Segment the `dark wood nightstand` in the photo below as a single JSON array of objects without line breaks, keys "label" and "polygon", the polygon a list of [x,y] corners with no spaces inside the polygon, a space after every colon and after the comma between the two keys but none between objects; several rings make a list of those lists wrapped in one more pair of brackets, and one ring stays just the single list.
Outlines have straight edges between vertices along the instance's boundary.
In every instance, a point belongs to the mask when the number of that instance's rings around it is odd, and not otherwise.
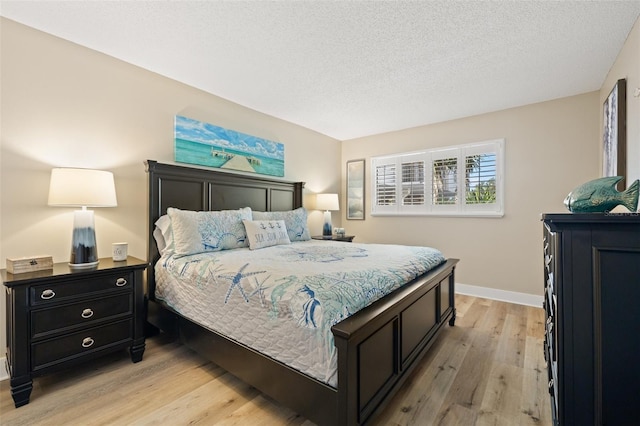
[{"label": "dark wood nightstand", "polygon": [[33,385],[32,378],[88,361],[108,352],[129,348],[132,362],[142,361],[145,346],[144,327],[145,318],[144,307],[143,272],[147,266],[146,262],[129,256],[126,261],[115,262],[110,258],[102,258],[95,269],[72,271],[66,263],[55,263],[53,269],[17,274],[12,274],[0,269],[0,276],[6,289],[7,363],[10,376],[11,393],[16,407],[28,404]]},{"label": "dark wood nightstand", "polygon": [[352,242],[355,237],[354,235],[348,235],[338,236],[334,234],[330,238],[322,236],[312,236],[311,238],[315,240],[340,241],[347,242]]}]

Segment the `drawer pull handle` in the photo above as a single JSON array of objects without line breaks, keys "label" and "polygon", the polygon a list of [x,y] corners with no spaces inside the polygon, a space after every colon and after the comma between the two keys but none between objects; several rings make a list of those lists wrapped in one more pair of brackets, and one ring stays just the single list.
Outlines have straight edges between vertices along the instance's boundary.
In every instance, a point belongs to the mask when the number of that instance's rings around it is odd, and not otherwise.
[{"label": "drawer pull handle", "polygon": [[42,299],[46,300],[51,299],[55,296],[55,292],[54,291],[50,289],[45,289],[41,294],[41,299]]},{"label": "drawer pull handle", "polygon": [[87,308],[83,310],[81,314],[82,318],[89,319],[87,318],[91,318],[94,314],[94,313],[91,308]]},{"label": "drawer pull handle", "polygon": [[127,285],[127,280],[124,278],[118,278],[116,281],[115,285],[119,287],[123,287],[123,286]]},{"label": "drawer pull handle", "polygon": [[87,348],[91,347],[95,342],[91,337],[87,337],[83,339],[82,343],[82,347]]}]

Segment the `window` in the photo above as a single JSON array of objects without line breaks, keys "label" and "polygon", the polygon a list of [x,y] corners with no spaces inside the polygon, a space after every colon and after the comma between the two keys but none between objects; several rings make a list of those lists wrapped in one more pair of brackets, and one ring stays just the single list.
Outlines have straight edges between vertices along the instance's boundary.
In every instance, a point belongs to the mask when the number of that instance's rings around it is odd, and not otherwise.
[{"label": "window", "polygon": [[466,177],[465,190],[465,199],[467,204],[484,204],[495,203],[496,199],[496,153],[465,156]]},{"label": "window", "polygon": [[432,160],[432,203],[435,205],[455,205],[457,202],[457,165],[458,161],[456,157],[447,158]]},{"label": "window", "polygon": [[424,162],[420,161],[401,162],[402,178],[402,205],[423,205],[425,201],[425,175]]},{"label": "window", "polygon": [[395,155],[372,158],[372,169],[375,174],[372,202],[372,215],[436,215],[469,216],[502,216],[504,211],[503,206],[503,174],[504,140],[498,140]]},{"label": "window", "polygon": [[375,191],[377,202],[380,206],[393,206],[396,202],[396,179],[395,164],[383,164],[375,168],[376,176],[376,191]]}]

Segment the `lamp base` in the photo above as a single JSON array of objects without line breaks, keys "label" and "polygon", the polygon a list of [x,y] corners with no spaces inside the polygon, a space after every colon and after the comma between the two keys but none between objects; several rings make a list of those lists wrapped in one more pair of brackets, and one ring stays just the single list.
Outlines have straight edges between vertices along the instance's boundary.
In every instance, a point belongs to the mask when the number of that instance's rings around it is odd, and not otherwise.
[{"label": "lamp base", "polygon": [[69,263],[68,266],[73,270],[88,270],[93,269],[97,267],[99,263],[99,261],[95,261],[95,262],[76,264]]},{"label": "lamp base", "polygon": [[72,241],[71,254],[69,265],[73,265],[72,268],[78,269],[84,265],[87,265],[87,268],[95,267],[98,262],[98,258],[96,241],[94,223],[94,215],[92,210],[82,210],[74,211],[74,224]]},{"label": "lamp base", "polygon": [[332,238],[332,231],[331,216],[331,212],[327,210],[324,214],[323,234],[323,238],[327,238],[328,239]]}]

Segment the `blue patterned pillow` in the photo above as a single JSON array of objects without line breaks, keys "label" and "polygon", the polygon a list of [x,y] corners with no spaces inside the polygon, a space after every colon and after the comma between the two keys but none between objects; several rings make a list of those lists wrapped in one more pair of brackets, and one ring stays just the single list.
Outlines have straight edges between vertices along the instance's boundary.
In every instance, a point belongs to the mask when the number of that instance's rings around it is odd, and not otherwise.
[{"label": "blue patterned pillow", "polygon": [[284,220],[288,233],[290,241],[306,241],[311,239],[307,223],[307,211],[302,207],[301,207],[294,210],[273,212],[263,212],[253,211],[253,220]]},{"label": "blue patterned pillow", "polygon": [[171,221],[175,256],[179,257],[209,251],[216,251],[247,247],[249,246],[243,220],[250,220],[252,216],[250,207],[237,210],[211,211],[191,211],[168,208],[167,212]]}]

